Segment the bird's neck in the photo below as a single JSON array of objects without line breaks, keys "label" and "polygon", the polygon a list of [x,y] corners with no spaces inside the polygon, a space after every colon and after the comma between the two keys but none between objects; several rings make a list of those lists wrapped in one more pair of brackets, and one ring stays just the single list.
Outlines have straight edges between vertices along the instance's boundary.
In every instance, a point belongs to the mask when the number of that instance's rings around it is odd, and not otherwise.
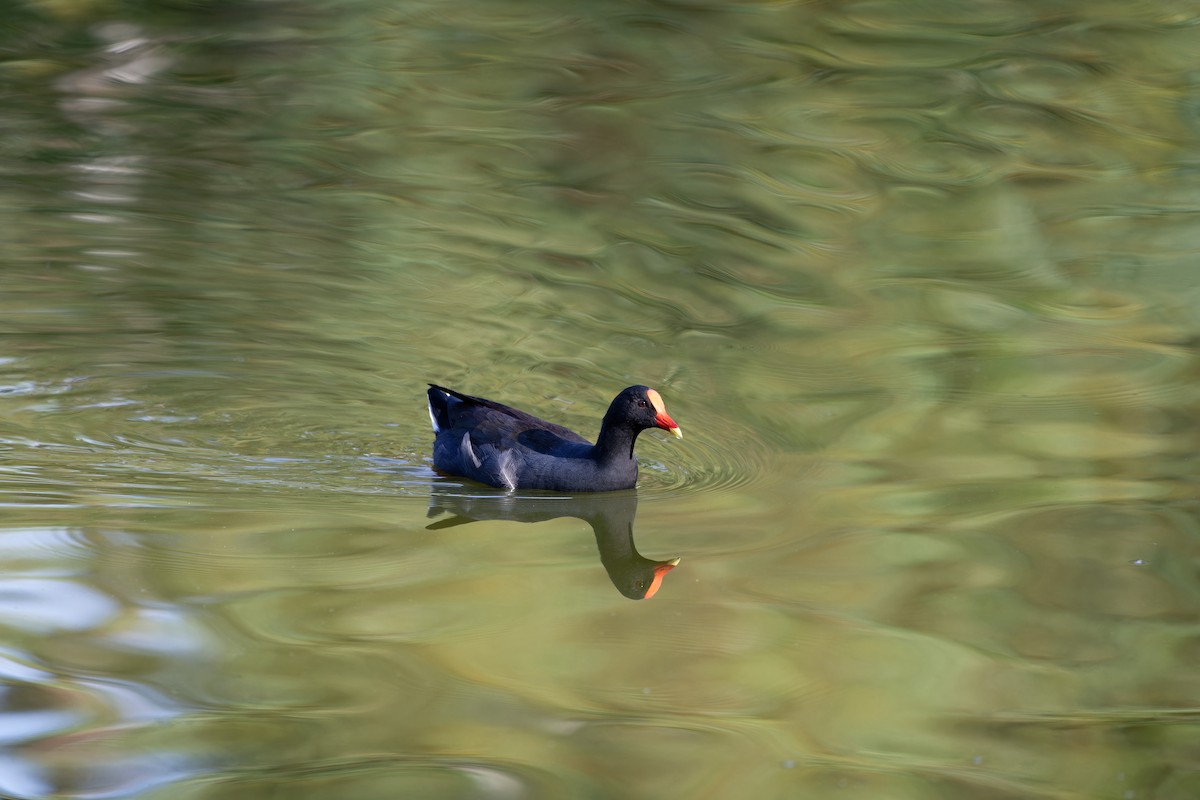
[{"label": "bird's neck", "polygon": [[601,463],[616,463],[633,459],[633,447],[640,430],[633,429],[627,424],[616,422],[606,415],[604,419],[594,448],[596,460]]}]

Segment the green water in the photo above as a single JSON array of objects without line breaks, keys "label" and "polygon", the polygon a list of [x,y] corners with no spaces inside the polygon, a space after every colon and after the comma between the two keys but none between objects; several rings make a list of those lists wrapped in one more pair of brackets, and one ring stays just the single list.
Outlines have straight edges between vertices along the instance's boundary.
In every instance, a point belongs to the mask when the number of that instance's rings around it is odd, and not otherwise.
[{"label": "green water", "polygon": [[[31,0],[7,6],[0,34],[0,235],[0,796],[18,798],[860,798],[1189,798],[1200,796],[1200,530],[1196,484],[1200,438],[1200,13],[1194,3],[397,2],[129,3],[112,0]],[[505,495],[432,473],[425,381],[508,402],[593,436],[610,397],[632,382],[657,387],[686,438],[643,434],[638,493],[591,499]],[[645,600],[647,564],[682,559]]]}]

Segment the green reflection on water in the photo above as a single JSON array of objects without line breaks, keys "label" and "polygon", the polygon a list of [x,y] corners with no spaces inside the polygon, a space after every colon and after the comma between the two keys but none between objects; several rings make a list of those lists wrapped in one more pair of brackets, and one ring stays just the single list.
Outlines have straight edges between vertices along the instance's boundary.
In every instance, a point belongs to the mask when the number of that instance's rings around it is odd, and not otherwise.
[{"label": "green reflection on water", "polygon": [[[190,6],[30,0],[5,29],[4,271],[0,274],[0,441],[4,442],[0,672],[7,682],[0,794],[22,797],[517,796],[1193,797],[1196,793],[1196,446],[1198,295],[1196,17],[1188,3],[796,4],[304,3]],[[470,525],[428,530],[431,493],[477,501],[476,489],[433,478],[422,395],[427,379],[504,400],[593,436],[614,389],[643,381],[661,389],[688,440],[643,440],[636,550],[683,560],[649,602],[628,603],[621,565],[641,565],[614,523],[554,514],[531,526],[509,508]]]}]

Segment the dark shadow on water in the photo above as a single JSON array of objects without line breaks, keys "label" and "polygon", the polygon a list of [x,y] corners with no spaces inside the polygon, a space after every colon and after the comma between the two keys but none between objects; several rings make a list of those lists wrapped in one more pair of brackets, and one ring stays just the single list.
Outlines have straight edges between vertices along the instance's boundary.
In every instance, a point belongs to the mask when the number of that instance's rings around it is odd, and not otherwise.
[{"label": "dark shadow on water", "polygon": [[649,599],[660,589],[666,573],[679,563],[679,558],[662,561],[647,559],[638,552],[634,544],[633,523],[637,508],[637,491],[629,491],[570,496],[553,494],[516,496],[500,492],[492,494],[475,493],[467,494],[461,486],[440,485],[436,483],[431,486],[428,516],[432,518],[447,513],[453,515],[426,526],[430,530],[441,530],[480,520],[500,520],[528,523],[545,521],[562,517],[580,518],[592,527],[603,564],[614,586],[625,596],[632,599]]}]

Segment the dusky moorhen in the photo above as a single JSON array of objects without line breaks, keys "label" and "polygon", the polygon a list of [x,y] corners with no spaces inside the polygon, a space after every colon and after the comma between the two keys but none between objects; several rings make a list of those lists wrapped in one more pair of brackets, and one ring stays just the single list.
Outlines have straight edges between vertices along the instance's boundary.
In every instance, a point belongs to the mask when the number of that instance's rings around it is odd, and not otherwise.
[{"label": "dusky moorhen", "polygon": [[638,471],[632,448],[640,431],[657,426],[682,439],[680,428],[668,415],[659,392],[645,386],[631,386],[620,392],[608,407],[595,446],[575,432],[500,403],[431,384],[428,391],[429,411],[435,435],[433,458],[436,471],[473,480],[498,488],[568,492],[594,492],[627,489],[635,485]]}]

